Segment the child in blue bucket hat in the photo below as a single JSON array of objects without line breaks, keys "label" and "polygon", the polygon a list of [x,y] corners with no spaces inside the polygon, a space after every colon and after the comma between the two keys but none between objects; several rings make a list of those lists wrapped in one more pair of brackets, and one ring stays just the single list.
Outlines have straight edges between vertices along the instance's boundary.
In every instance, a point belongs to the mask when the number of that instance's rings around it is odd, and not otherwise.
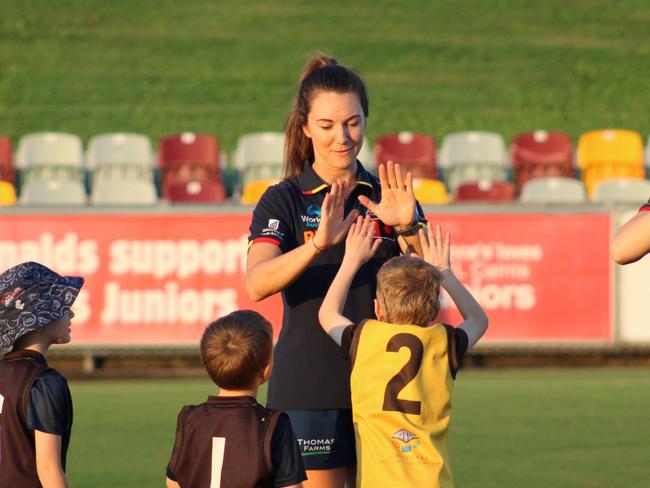
[{"label": "child in blue bucket hat", "polygon": [[66,456],[72,425],[72,402],[66,378],[48,365],[45,357],[50,345],[69,343],[71,319],[75,316],[71,308],[84,282],[83,278],[62,276],[35,261],[14,266],[0,275],[0,354],[5,354],[0,361],[0,486],[17,487],[68,486],[65,475]]}]

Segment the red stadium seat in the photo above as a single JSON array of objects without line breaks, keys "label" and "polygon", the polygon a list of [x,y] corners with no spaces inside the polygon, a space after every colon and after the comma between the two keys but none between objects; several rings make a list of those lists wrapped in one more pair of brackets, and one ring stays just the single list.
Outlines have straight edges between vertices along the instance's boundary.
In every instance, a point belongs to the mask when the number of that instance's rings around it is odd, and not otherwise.
[{"label": "red stadium seat", "polygon": [[197,134],[190,132],[185,132],[164,137],[160,140],[159,147],[159,162],[161,167],[177,163],[195,163],[219,166],[219,146],[217,138],[213,136],[204,134]]},{"label": "red stadium seat", "polygon": [[513,184],[509,182],[482,180],[475,182],[468,182],[460,184],[456,189],[455,194],[456,201],[461,202],[475,201],[490,202],[511,202],[515,200],[515,188]]},{"label": "red stadium seat", "polygon": [[207,188],[219,184],[223,189],[220,165],[219,145],[217,138],[210,135],[187,132],[168,136],[161,139],[159,145],[159,164],[162,174],[162,188],[164,197],[170,197],[169,193],[171,186],[180,183],[186,184],[192,182],[206,183]]},{"label": "red stadium seat", "polygon": [[169,184],[168,191],[168,198],[171,203],[223,203],[226,199],[226,192],[222,183],[211,181],[194,181],[176,181]]},{"label": "red stadium seat", "polygon": [[0,181],[6,181],[11,183],[15,183],[15,171],[13,166],[12,147],[10,139],[5,136],[0,136]]},{"label": "red stadium seat", "polygon": [[520,189],[525,182],[533,178],[557,176],[564,177],[575,177],[575,171],[573,165],[573,145],[569,135],[559,132],[549,132],[540,130],[522,133],[514,137],[511,146],[511,158],[515,174],[515,182]]},{"label": "red stadium seat", "polygon": [[402,132],[380,136],[377,140],[375,147],[375,160],[377,167],[381,164],[391,161],[399,163],[403,170],[412,172],[414,177],[436,179],[438,176],[436,165],[436,150],[435,141],[431,136],[407,132]]}]

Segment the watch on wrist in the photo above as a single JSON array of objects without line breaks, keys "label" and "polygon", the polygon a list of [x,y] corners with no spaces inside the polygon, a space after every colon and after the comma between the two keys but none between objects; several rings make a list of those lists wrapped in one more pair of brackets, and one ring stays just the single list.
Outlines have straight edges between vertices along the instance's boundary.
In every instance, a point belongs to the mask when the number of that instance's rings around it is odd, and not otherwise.
[{"label": "watch on wrist", "polygon": [[421,228],[426,228],[427,224],[427,220],[423,217],[420,216],[418,212],[416,212],[416,215],[412,223],[407,227],[403,229],[399,230],[395,229],[397,235],[404,237],[412,236],[418,233]]}]

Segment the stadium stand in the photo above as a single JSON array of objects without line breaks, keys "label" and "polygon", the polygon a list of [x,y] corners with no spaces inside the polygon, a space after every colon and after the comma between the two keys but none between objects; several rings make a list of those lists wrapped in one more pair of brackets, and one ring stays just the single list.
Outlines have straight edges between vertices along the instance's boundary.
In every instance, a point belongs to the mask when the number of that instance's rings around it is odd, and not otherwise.
[{"label": "stadium stand", "polygon": [[14,185],[8,181],[4,181],[0,180],[0,206],[11,206],[16,204],[16,194]]},{"label": "stadium stand", "polygon": [[645,168],[643,162],[643,144],[640,134],[634,131],[618,130],[597,130],[581,134],[578,144],[576,161],[578,166],[582,171],[582,176],[589,195],[593,195],[597,183],[610,179],[625,178],[644,179],[645,175]]},{"label": "stadium stand", "polygon": [[436,167],[436,152],[435,141],[431,136],[404,131],[397,133],[383,135],[378,137],[375,144],[375,163],[377,167],[381,164],[391,161],[399,163],[403,170],[412,172],[413,176],[417,178],[421,178],[438,179],[438,173]]},{"label": "stadium stand", "polygon": [[630,178],[620,178],[602,181],[596,184],[591,200],[595,202],[616,203],[624,203],[636,205],[646,201],[650,196],[650,181]]},{"label": "stadium stand", "polygon": [[587,202],[587,198],[584,184],[580,180],[564,177],[544,177],[528,180],[523,187],[519,198],[519,202],[526,203],[561,204],[574,204]]},{"label": "stadium stand", "polygon": [[455,193],[455,201],[460,202],[480,202],[503,203],[514,202],[516,193],[514,185],[510,182],[483,180],[475,182],[469,182],[463,183],[456,188]]},{"label": "stadium stand", "polygon": [[461,183],[483,180],[500,181],[509,181],[510,165],[504,141],[501,135],[493,132],[467,131],[448,134],[443,140],[438,159],[438,167],[443,170],[444,178],[449,189],[453,193]]},{"label": "stadium stand", "polygon": [[6,181],[11,183],[15,183],[15,171],[13,167],[13,157],[12,153],[13,151],[11,141],[7,136],[0,136],[0,181]]},{"label": "stadium stand", "polygon": [[510,151],[515,183],[521,189],[525,182],[533,178],[551,176],[575,177],[575,170],[573,166],[573,145],[569,135],[561,132],[539,130],[521,133],[515,136],[512,141]]}]

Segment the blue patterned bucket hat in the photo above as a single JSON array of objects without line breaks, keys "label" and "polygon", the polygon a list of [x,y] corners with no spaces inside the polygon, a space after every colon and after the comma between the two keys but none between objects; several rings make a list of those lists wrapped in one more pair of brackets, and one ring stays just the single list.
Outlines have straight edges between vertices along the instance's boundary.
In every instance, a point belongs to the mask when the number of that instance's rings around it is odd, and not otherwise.
[{"label": "blue patterned bucket hat", "polygon": [[35,262],[27,262],[14,266],[0,275],[0,353],[4,352],[13,346],[17,339],[28,333],[41,328],[61,318],[67,313],[77,297],[84,282],[83,278],[61,276],[45,266]]}]

